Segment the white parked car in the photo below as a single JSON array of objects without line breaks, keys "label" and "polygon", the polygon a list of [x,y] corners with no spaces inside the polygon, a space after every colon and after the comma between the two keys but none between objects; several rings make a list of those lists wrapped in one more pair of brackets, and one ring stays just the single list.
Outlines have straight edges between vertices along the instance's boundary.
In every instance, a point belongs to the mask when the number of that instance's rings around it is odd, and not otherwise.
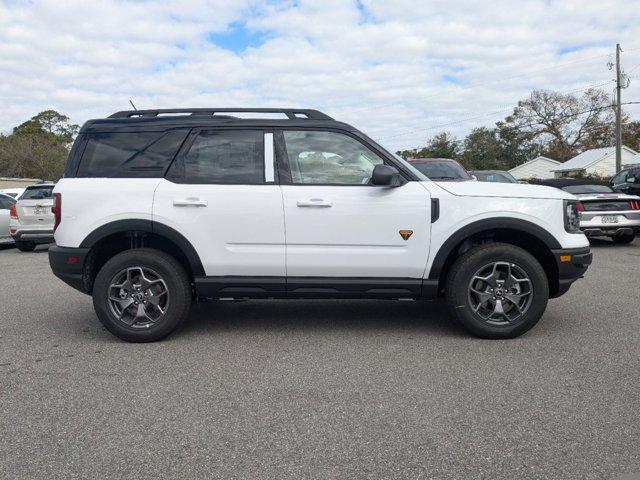
[{"label": "white parked car", "polygon": [[25,191],[25,188],[8,188],[0,190],[0,193],[11,196],[11,197],[15,199],[19,198],[21,194]]},{"label": "white parked car", "polygon": [[[95,311],[106,328],[122,339],[140,342],[157,340],[169,334],[187,317],[192,299],[317,298],[421,299],[445,296],[452,318],[479,337],[508,339],[526,332],[540,320],[549,298],[561,296],[587,269],[592,260],[588,240],[580,230],[576,197],[555,188],[513,184],[496,185],[478,182],[434,182],[353,127],[313,110],[283,109],[224,109],[152,110],[119,112],[106,119],[86,122],[71,150],[64,177],[54,188],[55,245],[48,250],[52,271],[67,283],[93,297]],[[283,116],[279,119],[239,119],[245,111]]]},{"label": "white parked car", "polygon": [[0,245],[4,244],[13,243],[14,241],[10,233],[9,227],[10,213],[10,208],[17,202],[14,198],[8,195],[2,194],[0,192]]},{"label": "white parked car", "polygon": [[11,211],[10,220],[10,232],[15,242],[17,248],[21,251],[33,251],[37,244],[53,243],[54,216],[51,210],[53,203],[53,183],[43,183],[27,187],[18,200]]}]

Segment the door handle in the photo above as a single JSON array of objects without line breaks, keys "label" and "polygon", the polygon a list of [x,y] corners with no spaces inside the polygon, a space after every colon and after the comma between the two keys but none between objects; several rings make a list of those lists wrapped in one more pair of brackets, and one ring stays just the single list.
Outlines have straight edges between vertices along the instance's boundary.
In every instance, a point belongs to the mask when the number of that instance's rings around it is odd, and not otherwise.
[{"label": "door handle", "polygon": [[328,208],[333,206],[332,202],[317,198],[313,198],[308,200],[297,200],[297,207],[309,207]]},{"label": "door handle", "polygon": [[173,199],[173,206],[178,207],[190,207],[188,206],[197,207],[206,207],[208,204],[207,200],[202,200],[198,198],[188,197],[190,198],[178,199]]}]

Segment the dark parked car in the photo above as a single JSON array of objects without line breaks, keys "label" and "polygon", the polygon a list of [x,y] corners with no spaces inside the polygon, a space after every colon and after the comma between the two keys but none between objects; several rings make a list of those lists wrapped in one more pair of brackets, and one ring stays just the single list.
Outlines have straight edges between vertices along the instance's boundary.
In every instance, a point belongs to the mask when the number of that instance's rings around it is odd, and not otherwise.
[{"label": "dark parked car", "polygon": [[468,172],[472,175],[475,176],[478,181],[485,182],[508,183],[519,183],[508,171],[498,170],[477,170]]},{"label": "dark parked car", "polygon": [[621,171],[610,180],[610,185],[614,190],[631,195],[640,195],[640,166],[625,169]]},{"label": "dark parked car", "polygon": [[442,158],[415,158],[407,160],[410,164],[430,179],[436,181],[468,181],[474,179],[464,168],[460,163],[452,159]]}]

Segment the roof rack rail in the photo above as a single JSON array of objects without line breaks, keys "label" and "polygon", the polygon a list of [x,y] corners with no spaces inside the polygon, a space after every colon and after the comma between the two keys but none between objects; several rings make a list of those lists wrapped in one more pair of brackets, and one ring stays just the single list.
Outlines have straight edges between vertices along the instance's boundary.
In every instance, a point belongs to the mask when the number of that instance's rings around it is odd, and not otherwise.
[{"label": "roof rack rail", "polygon": [[165,109],[133,110],[119,111],[109,116],[109,118],[155,117],[165,114],[189,114],[195,116],[212,116],[218,113],[283,113],[290,119],[297,119],[304,118],[316,120],[333,120],[331,117],[317,110],[309,109],[295,109],[263,108],[178,108],[176,109]]}]

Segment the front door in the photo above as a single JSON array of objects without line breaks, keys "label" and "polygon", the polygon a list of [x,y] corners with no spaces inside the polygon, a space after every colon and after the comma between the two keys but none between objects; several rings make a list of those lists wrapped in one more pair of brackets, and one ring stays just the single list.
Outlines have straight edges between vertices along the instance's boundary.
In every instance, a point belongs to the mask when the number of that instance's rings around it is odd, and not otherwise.
[{"label": "front door", "polygon": [[375,165],[390,161],[355,137],[336,131],[284,130],[279,133],[279,166],[284,171],[280,178],[283,193],[287,244],[286,259],[288,285],[295,285],[297,277],[321,277],[363,279],[396,279],[421,279],[428,258],[430,235],[430,199],[428,190],[417,181],[408,181],[399,187],[374,186],[369,182]]}]

